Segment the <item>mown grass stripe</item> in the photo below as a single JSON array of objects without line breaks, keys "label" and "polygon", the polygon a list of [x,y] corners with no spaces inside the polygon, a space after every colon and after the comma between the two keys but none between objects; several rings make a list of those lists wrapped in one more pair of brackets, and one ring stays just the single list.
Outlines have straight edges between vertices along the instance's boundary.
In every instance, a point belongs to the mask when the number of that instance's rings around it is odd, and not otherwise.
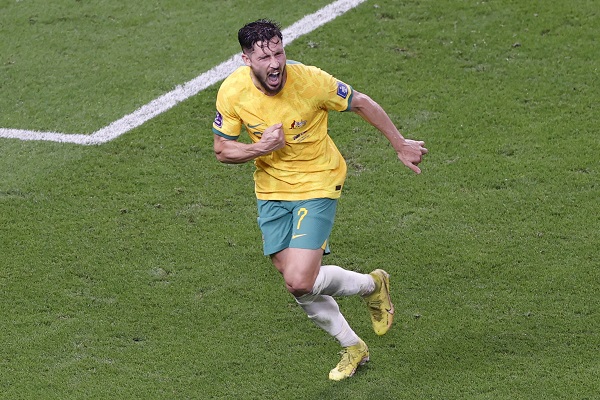
[{"label": "mown grass stripe", "polygon": [[[224,79],[242,63],[238,53],[227,60],[187,82],[176,87],[171,91],[159,97],[145,105],[89,135],[83,134],[68,134],[56,132],[44,132],[21,129],[0,128],[0,137],[24,140],[48,141],[86,145],[97,145],[105,143],[114,139],[143,124],[153,118],[172,108],[181,102],[197,94],[203,90]],[[367,0],[338,0],[311,14],[307,15],[283,31],[286,45],[292,42],[297,38],[309,33],[359,5]]]}]

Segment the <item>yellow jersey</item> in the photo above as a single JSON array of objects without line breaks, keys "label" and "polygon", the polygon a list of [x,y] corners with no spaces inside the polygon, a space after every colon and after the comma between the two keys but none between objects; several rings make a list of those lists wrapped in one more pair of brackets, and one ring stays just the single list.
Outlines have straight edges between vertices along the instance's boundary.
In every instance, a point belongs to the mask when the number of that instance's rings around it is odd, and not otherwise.
[{"label": "yellow jersey", "polygon": [[314,198],[339,198],[346,176],[346,163],[328,133],[328,110],[349,111],[353,91],[351,87],[318,68],[288,61],[286,65],[287,78],[283,89],[275,96],[266,95],[256,88],[251,78],[250,67],[243,66],[234,71],[222,84],[218,92],[216,104],[217,112],[213,125],[213,133],[230,140],[237,140],[244,125],[252,142],[258,142],[263,131],[270,126],[282,122],[286,141],[285,147],[254,160],[256,168],[254,175],[256,197],[261,200],[304,200]]}]

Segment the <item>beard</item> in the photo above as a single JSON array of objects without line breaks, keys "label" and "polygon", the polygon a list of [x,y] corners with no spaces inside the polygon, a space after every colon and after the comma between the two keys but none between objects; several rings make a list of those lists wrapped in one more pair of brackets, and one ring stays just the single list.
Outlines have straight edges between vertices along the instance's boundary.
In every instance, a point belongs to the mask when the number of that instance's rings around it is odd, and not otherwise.
[{"label": "beard", "polygon": [[269,72],[264,74],[258,74],[254,71],[254,75],[256,79],[263,89],[266,94],[272,96],[278,94],[283,88],[285,81],[285,64],[280,70],[274,71]]}]

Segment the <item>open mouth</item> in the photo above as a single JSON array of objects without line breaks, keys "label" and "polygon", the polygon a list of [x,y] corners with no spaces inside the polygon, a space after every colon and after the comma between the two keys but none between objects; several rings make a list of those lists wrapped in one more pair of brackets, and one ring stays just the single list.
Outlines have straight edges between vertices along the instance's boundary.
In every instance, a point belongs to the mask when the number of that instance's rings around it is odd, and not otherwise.
[{"label": "open mouth", "polygon": [[267,80],[269,85],[274,86],[278,86],[280,82],[281,71],[277,71],[269,74],[268,73]]}]

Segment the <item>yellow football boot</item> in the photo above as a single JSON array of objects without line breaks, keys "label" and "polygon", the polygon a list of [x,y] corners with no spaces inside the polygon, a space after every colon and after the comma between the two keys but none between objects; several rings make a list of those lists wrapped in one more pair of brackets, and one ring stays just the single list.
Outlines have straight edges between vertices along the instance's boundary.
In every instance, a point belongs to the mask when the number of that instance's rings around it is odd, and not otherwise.
[{"label": "yellow football boot", "polygon": [[335,368],[330,371],[329,376],[329,380],[339,381],[345,379],[354,375],[358,366],[362,365],[369,361],[369,351],[365,342],[361,340],[358,344],[344,348],[344,350],[340,353],[342,356],[340,361]]},{"label": "yellow football boot", "polygon": [[364,296],[364,300],[366,301],[370,314],[374,331],[378,335],[384,335],[390,328],[393,322],[394,308],[390,298],[389,281],[389,274],[383,270],[377,269],[370,273],[375,282],[375,289],[371,294]]}]

